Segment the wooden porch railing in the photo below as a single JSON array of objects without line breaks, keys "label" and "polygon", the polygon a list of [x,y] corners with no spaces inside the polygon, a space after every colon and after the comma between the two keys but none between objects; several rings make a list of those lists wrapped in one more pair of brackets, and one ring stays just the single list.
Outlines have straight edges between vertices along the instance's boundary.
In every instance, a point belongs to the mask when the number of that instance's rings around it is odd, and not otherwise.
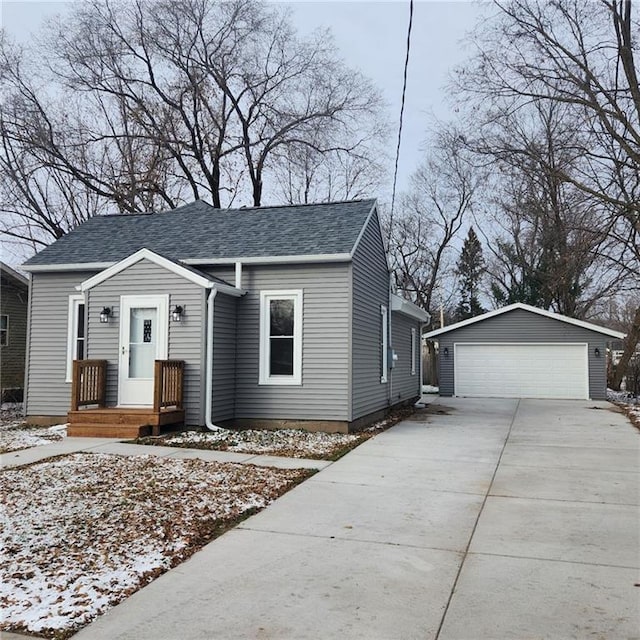
[{"label": "wooden porch railing", "polygon": [[154,372],[154,401],[153,408],[154,412],[160,412],[162,408],[173,407],[179,409],[183,409],[183,395],[184,361],[178,360],[156,360]]},{"label": "wooden porch railing", "polygon": [[106,391],[106,372],[107,360],[73,360],[72,374],[71,411],[78,411],[81,406],[96,405],[100,407],[105,407]]}]

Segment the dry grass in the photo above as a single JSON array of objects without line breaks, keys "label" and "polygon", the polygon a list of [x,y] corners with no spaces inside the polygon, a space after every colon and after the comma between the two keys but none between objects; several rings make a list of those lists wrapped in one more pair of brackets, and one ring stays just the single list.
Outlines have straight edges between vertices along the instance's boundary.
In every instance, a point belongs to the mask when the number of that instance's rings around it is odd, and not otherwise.
[{"label": "dry grass", "polygon": [[0,607],[3,612],[0,628],[50,637],[65,638],[170,568],[182,562],[208,542],[241,520],[262,508],[311,474],[305,470],[285,470],[255,466],[160,458],[152,456],[124,457],[102,454],[73,454],[0,473],[2,565],[0,584]]}]

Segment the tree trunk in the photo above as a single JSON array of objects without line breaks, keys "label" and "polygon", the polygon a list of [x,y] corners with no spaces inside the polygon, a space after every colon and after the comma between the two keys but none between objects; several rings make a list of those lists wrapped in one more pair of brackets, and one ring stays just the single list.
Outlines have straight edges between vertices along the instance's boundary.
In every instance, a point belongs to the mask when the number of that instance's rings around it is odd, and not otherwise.
[{"label": "tree trunk", "polygon": [[612,382],[612,386],[614,390],[619,390],[622,380],[626,374],[629,363],[635,351],[637,345],[640,340],[640,307],[636,309],[633,322],[624,342],[625,347],[621,358],[615,369]]},{"label": "tree trunk", "polygon": [[435,349],[435,345],[433,341],[426,341],[427,350],[426,365],[423,369],[423,377],[422,384],[434,386],[438,386],[438,374],[437,357]]}]

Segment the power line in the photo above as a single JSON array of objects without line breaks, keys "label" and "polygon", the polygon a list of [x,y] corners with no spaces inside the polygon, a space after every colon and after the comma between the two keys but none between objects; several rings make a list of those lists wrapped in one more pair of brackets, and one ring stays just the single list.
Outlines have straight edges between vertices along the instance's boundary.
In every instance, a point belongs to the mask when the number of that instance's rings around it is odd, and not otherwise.
[{"label": "power line", "polygon": [[395,163],[390,218],[389,233],[391,233],[391,227],[393,220],[396,192],[398,170],[402,133],[407,81],[408,69],[410,53],[411,36],[413,17],[413,0],[410,0],[409,7],[409,19],[407,32],[406,49],[406,54],[404,68],[403,85],[399,123]]}]

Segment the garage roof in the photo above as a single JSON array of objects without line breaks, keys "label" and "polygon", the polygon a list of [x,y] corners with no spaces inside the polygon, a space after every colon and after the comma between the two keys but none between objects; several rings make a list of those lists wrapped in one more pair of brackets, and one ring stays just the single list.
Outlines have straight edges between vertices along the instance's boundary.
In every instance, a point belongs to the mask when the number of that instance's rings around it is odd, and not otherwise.
[{"label": "garage roof", "polygon": [[559,314],[551,312],[522,303],[515,303],[486,313],[433,331],[424,335],[425,338],[431,339],[456,330],[509,312],[518,309],[524,310],[535,314],[563,322],[596,332],[614,338],[623,339],[626,334],[597,325]]}]

